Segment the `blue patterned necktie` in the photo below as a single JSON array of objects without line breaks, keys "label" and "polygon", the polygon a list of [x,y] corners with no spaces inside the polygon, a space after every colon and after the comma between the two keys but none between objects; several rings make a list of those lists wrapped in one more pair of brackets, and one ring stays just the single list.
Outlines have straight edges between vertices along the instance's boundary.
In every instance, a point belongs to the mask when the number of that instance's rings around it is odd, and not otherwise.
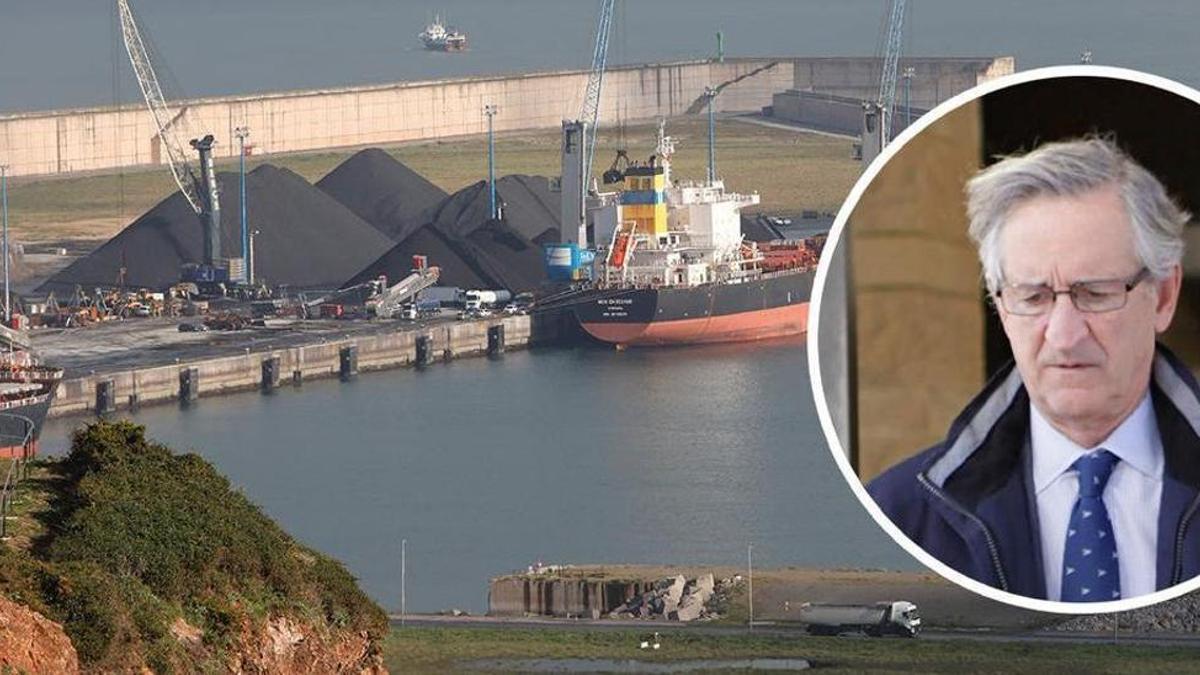
[{"label": "blue patterned necktie", "polygon": [[1063,602],[1088,602],[1116,600],[1120,598],[1119,562],[1110,519],[1102,497],[1105,486],[1117,461],[1116,457],[1105,449],[1078,459],[1072,466],[1078,471],[1079,494],[1071,513],[1064,552],[1061,598]]}]

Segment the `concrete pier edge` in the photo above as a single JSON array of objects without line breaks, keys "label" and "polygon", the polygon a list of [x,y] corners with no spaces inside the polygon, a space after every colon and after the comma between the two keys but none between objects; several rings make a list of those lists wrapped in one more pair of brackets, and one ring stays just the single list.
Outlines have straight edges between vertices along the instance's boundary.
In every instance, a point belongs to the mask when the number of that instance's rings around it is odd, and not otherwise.
[{"label": "concrete pier edge", "polygon": [[263,390],[263,359],[277,359],[277,373],[291,373],[293,386],[310,379],[338,377],[342,375],[341,356],[343,347],[357,347],[356,373],[415,366],[417,336],[427,336],[431,342],[431,353],[446,355],[451,359],[488,356],[488,334],[492,326],[503,326],[505,351],[554,344],[559,338],[552,321],[540,327],[535,338],[531,316],[513,316],[480,321],[449,323],[432,327],[398,326],[396,331],[259,351],[109,372],[99,372],[62,380],[48,415],[52,417],[98,414],[98,388],[105,388],[103,400],[108,412],[129,410],[131,401],[138,407],[171,402],[181,402],[181,374],[192,368],[194,396],[201,398],[237,392]]}]

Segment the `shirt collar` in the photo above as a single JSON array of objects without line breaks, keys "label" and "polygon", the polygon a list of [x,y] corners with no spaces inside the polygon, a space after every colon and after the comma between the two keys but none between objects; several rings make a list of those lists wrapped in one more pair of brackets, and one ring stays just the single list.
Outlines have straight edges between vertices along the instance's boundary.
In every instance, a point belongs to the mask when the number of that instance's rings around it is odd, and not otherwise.
[{"label": "shirt collar", "polygon": [[1163,472],[1163,448],[1148,391],[1133,412],[1105,439],[1092,448],[1084,448],[1068,438],[1050,424],[1031,401],[1031,435],[1034,487],[1038,494],[1069,469],[1079,457],[1101,448],[1108,450],[1120,460],[1152,480],[1161,480]]}]

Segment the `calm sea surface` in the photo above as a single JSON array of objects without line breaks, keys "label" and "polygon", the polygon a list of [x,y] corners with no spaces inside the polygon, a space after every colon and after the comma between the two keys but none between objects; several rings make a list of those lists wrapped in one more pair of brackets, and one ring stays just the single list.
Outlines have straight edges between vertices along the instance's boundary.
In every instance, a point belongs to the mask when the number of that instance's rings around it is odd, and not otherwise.
[{"label": "calm sea surface", "polygon": [[[315,381],[268,396],[253,393],[204,400],[185,411],[170,405],[145,409],[134,417],[154,437],[178,449],[195,448],[294,536],[344,562],[376,600],[390,608],[399,606],[400,540],[408,540],[408,607],[415,611],[486,608],[486,579],[535,562],[595,562],[744,564],[747,544],[753,544],[756,564],[909,568],[915,565],[882,533],[850,495],[823,442],[811,398],[803,342],[791,340],[767,344],[655,350],[553,349],[510,353],[499,359],[467,359],[427,369],[365,374],[353,382]],[[60,453],[78,420],[50,421],[43,433],[43,447]]]},{"label": "calm sea surface", "polygon": [[[158,54],[159,72],[169,95],[203,96],[588,66],[599,0],[204,0],[130,0]],[[1192,0],[1061,0],[913,0],[905,37],[905,53],[917,55],[1015,55],[1021,68],[1077,62],[1082,51],[1092,50],[1095,63],[1144,69],[1197,86],[1200,43],[1194,36],[1200,21],[1200,4]],[[705,58],[716,52],[715,32],[723,31],[728,55],[870,55],[876,53],[885,13],[885,0],[619,0],[610,47],[610,63]],[[4,0],[0,5],[0,111],[34,110],[140,101],[113,17],[112,0]],[[436,11],[469,33],[470,50],[460,55],[424,52],[416,36]]]}]

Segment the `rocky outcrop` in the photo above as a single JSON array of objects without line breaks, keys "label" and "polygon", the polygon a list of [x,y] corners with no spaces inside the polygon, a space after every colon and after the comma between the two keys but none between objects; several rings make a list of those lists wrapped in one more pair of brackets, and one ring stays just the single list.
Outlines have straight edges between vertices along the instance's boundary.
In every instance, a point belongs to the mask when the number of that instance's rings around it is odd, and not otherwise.
[{"label": "rocky outcrop", "polygon": [[285,672],[298,674],[339,673],[359,673],[363,675],[381,675],[387,672],[375,644],[366,632],[356,633],[344,632],[324,634],[289,618],[276,616],[259,626],[244,625],[237,648],[232,651],[227,666],[229,672],[241,674]]},{"label": "rocky outcrop", "polygon": [[61,626],[25,606],[0,597],[0,671],[6,672],[55,673],[79,673],[79,664],[76,651]]},{"label": "rocky outcrop", "polygon": [[710,572],[688,582],[683,575],[659,580],[652,589],[629,598],[625,603],[611,611],[609,616],[613,618],[667,619],[685,622],[718,618],[718,613],[714,606],[719,596],[727,595],[739,579],[723,579],[718,583]]},{"label": "rocky outcrop", "polygon": [[1055,626],[1055,630],[1089,632],[1112,632],[1115,626],[1121,631],[1138,633],[1161,632],[1186,633],[1200,633],[1200,593],[1191,593],[1178,598],[1140,609],[1105,615],[1090,615],[1075,617]]}]

